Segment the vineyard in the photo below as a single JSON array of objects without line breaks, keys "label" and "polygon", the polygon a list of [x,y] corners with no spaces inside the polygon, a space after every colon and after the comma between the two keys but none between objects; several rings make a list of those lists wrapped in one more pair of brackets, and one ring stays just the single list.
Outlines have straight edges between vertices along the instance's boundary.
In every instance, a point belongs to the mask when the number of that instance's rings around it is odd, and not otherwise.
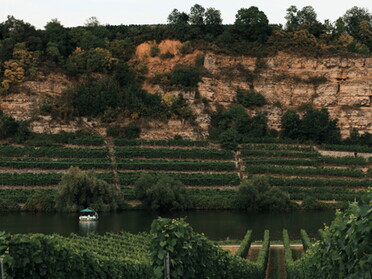
[{"label": "vineyard", "polygon": [[[176,140],[139,140],[117,139],[113,141],[113,152],[110,152],[105,139],[101,137],[62,138],[51,135],[43,135],[24,146],[4,144],[0,146],[0,198],[20,203],[25,203],[28,195],[39,189],[54,191],[63,174],[72,166],[85,170],[93,171],[97,177],[111,183],[119,184],[127,201],[135,200],[133,185],[142,173],[165,174],[181,181],[185,186],[192,199],[195,208],[207,208],[229,209],[236,208],[235,199],[237,190],[242,178],[263,175],[267,176],[271,185],[276,186],[289,193],[291,199],[301,201],[308,197],[326,201],[352,201],[361,197],[364,189],[372,186],[372,159],[358,156],[334,157],[321,155],[314,146],[308,145],[260,142],[254,139],[243,144],[237,152],[220,149],[217,145],[204,141]],[[339,146],[322,146],[331,151]],[[343,146],[340,150],[351,150],[351,147]],[[358,151],[363,150],[357,147]]]},{"label": "vineyard", "polygon": [[[252,231],[248,230],[237,251],[233,252],[225,252],[232,249],[228,246],[217,246],[203,236],[194,232],[191,227],[182,220],[159,219],[154,221],[152,225],[151,234],[143,233],[135,235],[126,232],[116,233],[107,233],[103,235],[91,234],[84,236],[80,236],[73,234],[67,237],[56,235],[49,236],[40,234],[18,235],[0,234],[0,256],[4,254],[4,250],[8,251],[5,257],[5,273],[11,278],[19,278],[33,274],[39,274],[47,278],[96,278],[100,277],[111,278],[163,278],[164,270],[164,260],[167,254],[173,263],[170,270],[171,278],[178,278],[177,272],[193,274],[199,278],[214,278],[218,274],[222,278],[241,278],[245,277],[261,279],[274,271],[277,278],[285,278],[286,274],[290,275],[295,260],[299,258],[313,245],[305,230],[301,230],[301,245],[291,245],[287,230],[283,231],[283,244],[280,249],[285,252],[277,255],[275,252],[279,245],[270,245],[270,234],[268,230],[264,231],[262,241],[256,242],[252,239]],[[185,252],[189,243],[200,248]]]}]

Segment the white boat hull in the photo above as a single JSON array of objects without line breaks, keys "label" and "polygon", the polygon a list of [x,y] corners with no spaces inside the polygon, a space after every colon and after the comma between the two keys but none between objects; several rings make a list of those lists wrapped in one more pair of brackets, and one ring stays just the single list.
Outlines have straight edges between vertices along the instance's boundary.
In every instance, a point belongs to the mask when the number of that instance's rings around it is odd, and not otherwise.
[{"label": "white boat hull", "polygon": [[98,217],[96,216],[80,216],[79,219],[79,221],[97,221],[98,219]]}]

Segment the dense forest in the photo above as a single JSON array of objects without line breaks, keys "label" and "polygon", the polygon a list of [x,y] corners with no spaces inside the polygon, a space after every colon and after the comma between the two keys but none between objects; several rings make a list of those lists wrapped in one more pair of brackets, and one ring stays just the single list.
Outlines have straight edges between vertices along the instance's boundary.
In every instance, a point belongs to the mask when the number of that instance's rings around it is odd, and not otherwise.
[{"label": "dense forest", "polygon": [[[254,6],[238,10],[234,24],[224,26],[220,11],[195,4],[188,13],[175,9],[168,15],[168,25],[101,25],[95,17],[88,19],[84,26],[69,28],[63,26],[56,18],[45,24],[44,30],[39,30],[30,24],[10,16],[0,26],[0,94],[5,95],[14,92],[22,82],[36,78],[40,73],[47,74],[54,72],[63,73],[71,79],[78,81],[78,86],[66,90],[57,101],[43,104],[40,110],[42,114],[50,115],[55,119],[65,120],[82,116],[99,118],[103,122],[115,122],[119,114],[134,119],[144,118],[165,119],[175,116],[192,122],[195,117],[181,95],[169,105],[163,96],[148,93],[142,89],[141,83],[148,69],[132,60],[137,45],[149,41],[159,42],[167,38],[182,41],[181,54],[187,54],[196,49],[231,55],[237,54],[264,57],[283,51],[302,56],[320,57],[335,56],[370,56],[372,49],[372,15],[367,9],[355,7],[348,10],[334,22],[327,20],[320,22],[313,7],[309,6],[299,9],[295,6],[290,6],[287,10],[285,25],[271,24],[265,13]],[[220,135],[220,140],[242,142],[241,136],[278,136],[276,132],[267,130],[265,115],[257,115],[251,119],[244,113],[244,107],[265,105],[265,99],[255,91],[237,91],[237,106],[226,110],[218,110],[212,115],[211,136]],[[334,143],[339,142],[340,137],[336,121],[331,121],[327,112],[308,108],[306,117],[302,120],[291,111],[283,116],[283,136],[295,139]],[[197,57],[194,67],[176,67],[169,73],[159,77],[159,81],[170,87],[195,88],[202,76],[207,74],[203,68],[203,57]],[[28,134],[25,124],[15,122],[9,116],[1,115],[0,126],[3,130],[2,137],[21,133],[21,139]],[[150,56],[159,56],[159,50],[155,44],[151,49]],[[160,54],[161,59],[171,58],[173,53]],[[120,135],[121,131],[110,128],[109,134]],[[355,130],[354,136],[359,142],[359,133]],[[370,135],[366,135],[365,143],[371,140]],[[137,127],[132,123],[135,134],[138,134]],[[316,127],[323,127],[320,132]]]}]

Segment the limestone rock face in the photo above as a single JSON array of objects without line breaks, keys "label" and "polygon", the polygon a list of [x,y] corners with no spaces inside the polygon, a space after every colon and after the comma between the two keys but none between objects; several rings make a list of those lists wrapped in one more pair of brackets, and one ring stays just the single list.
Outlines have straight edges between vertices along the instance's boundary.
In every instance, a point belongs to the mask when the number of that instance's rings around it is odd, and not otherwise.
[{"label": "limestone rock face", "polygon": [[[361,132],[367,132],[372,133],[372,58],[326,58],[322,59],[299,57],[287,54],[281,53],[273,57],[263,58],[259,62],[256,58],[248,57],[233,57],[209,53],[205,54],[205,67],[213,76],[204,79],[199,85],[199,93],[213,103],[219,103],[227,107],[234,99],[237,88],[252,88],[263,95],[270,104],[264,108],[268,116],[269,128],[280,129],[280,119],[284,111],[288,109],[297,109],[306,104],[310,104],[318,108],[324,107],[328,109],[332,118],[337,118],[343,137],[348,136],[352,128],[356,128]],[[221,73],[226,72],[226,68],[233,73],[237,69],[241,69],[240,74],[234,75],[226,82],[221,77]],[[254,76],[248,79],[244,77],[244,72]],[[260,68],[256,65],[265,65]]]},{"label": "limestone rock face", "polygon": [[[237,89],[253,89],[263,95],[269,103],[265,106],[257,109],[267,114],[269,128],[280,130],[281,118],[284,112],[289,109],[299,110],[305,105],[312,105],[318,108],[324,107],[328,109],[332,118],[337,119],[343,136],[347,138],[352,128],[357,128],[361,132],[367,132],[372,133],[372,58],[344,58],[340,57],[326,58],[309,58],[280,53],[272,57],[260,58],[240,56],[231,56],[216,54],[209,52],[204,53],[204,67],[208,73],[199,83],[197,90],[191,91],[174,90],[169,92],[164,90],[160,85],[151,83],[151,77],[169,72],[178,64],[193,66],[200,51],[196,50],[186,55],[181,55],[179,51],[181,43],[176,41],[167,40],[157,45],[161,54],[170,53],[175,56],[168,59],[150,56],[150,49],[155,42],[143,43],[137,47],[136,55],[132,62],[134,66],[143,65],[149,70],[144,76],[143,88],[150,93],[178,95],[182,94],[196,117],[192,125],[187,121],[172,119],[164,122],[158,121],[150,121],[142,126],[141,138],[148,139],[172,138],[176,135],[191,139],[207,137],[210,123],[210,114],[220,105],[227,107],[235,102]],[[0,109],[20,120],[31,120],[31,128],[36,132],[48,132],[55,133],[61,130],[73,131],[82,126],[77,120],[70,123],[57,123],[47,116],[40,116],[40,107],[47,101],[59,96],[66,88],[77,85],[61,74],[51,74],[47,76],[39,75],[38,80],[24,82],[15,93],[5,96],[0,96]],[[105,131],[105,124],[96,123],[95,128],[101,131]],[[249,115],[254,115],[254,111],[246,109]]]}]

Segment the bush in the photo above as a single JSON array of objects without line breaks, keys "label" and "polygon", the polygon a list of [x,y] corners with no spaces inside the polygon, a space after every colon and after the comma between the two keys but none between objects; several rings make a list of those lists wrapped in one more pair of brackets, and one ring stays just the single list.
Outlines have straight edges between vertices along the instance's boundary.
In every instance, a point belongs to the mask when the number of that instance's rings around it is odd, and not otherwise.
[{"label": "bush", "polygon": [[24,205],[23,210],[27,211],[38,212],[51,212],[55,211],[56,198],[56,194],[53,192],[54,193],[49,192],[49,193],[42,190],[38,190],[33,193],[27,200],[26,204]]},{"label": "bush", "polygon": [[226,130],[220,134],[219,139],[222,148],[224,149],[233,150],[237,150],[238,144],[240,141],[241,137],[239,133],[233,128],[229,128],[231,129]]},{"label": "bush", "polygon": [[256,106],[258,106],[259,107],[264,105],[267,104],[265,97],[260,93],[257,93],[253,90],[249,90],[249,91],[241,89],[239,89],[238,88],[236,97],[238,103],[243,105],[244,107],[249,108]]},{"label": "bush", "polygon": [[153,57],[158,56],[160,51],[159,47],[155,45],[154,45],[150,47],[150,56]]},{"label": "bush", "polygon": [[124,138],[131,139],[135,139],[139,137],[141,132],[141,130],[135,123],[131,122],[125,127],[124,128]]},{"label": "bush", "polygon": [[170,59],[175,57],[176,56],[168,51],[165,53],[160,55],[160,59],[164,60],[166,59]]},{"label": "bush", "polygon": [[290,201],[288,194],[283,192],[277,187],[271,187],[269,181],[266,177],[262,176],[255,176],[249,180],[244,180],[240,185],[238,190],[237,199],[237,204],[239,208],[249,211],[287,211],[293,208],[294,206]]},{"label": "bush", "polygon": [[160,174],[158,175],[142,174],[136,182],[135,185],[135,192],[136,198],[140,200],[145,206],[150,208],[154,210],[181,210],[186,209],[192,206],[191,201],[183,185],[180,181],[168,176]]},{"label": "bush", "polygon": [[82,172],[79,168],[71,167],[63,176],[58,186],[58,192],[56,208],[60,211],[71,211],[73,212],[82,210],[84,208],[91,207],[98,211],[108,211],[117,209],[117,202],[118,196],[115,187],[100,179],[98,179],[91,173]]},{"label": "bush", "polygon": [[197,68],[193,67],[176,65],[170,73],[170,80],[171,84],[180,86],[184,88],[196,88],[201,78],[200,70]]},{"label": "bush", "polygon": [[19,211],[20,209],[20,205],[19,207],[18,203],[17,203],[10,199],[6,197],[0,197],[0,212],[12,212]]}]

